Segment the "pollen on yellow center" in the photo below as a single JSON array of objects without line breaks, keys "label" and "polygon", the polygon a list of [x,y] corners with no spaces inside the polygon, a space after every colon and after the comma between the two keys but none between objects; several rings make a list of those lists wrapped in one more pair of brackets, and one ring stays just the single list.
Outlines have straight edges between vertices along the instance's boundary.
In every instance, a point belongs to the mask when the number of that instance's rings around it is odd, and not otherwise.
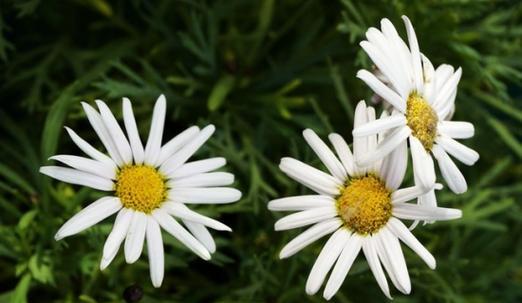
[{"label": "pollen on yellow center", "polygon": [[374,175],[368,175],[351,179],[346,187],[338,198],[336,204],[338,213],[347,228],[354,232],[363,235],[371,234],[376,232],[386,224],[391,216],[392,212],[391,193],[386,187],[383,181]]},{"label": "pollen on yellow center", "polygon": [[124,207],[139,211],[146,213],[152,212],[155,208],[159,207],[166,197],[166,193],[167,187],[164,179],[160,173],[155,168],[144,165],[133,165],[123,167],[118,174],[115,188],[116,194],[120,199]]},{"label": "pollen on yellow center", "polygon": [[433,145],[436,135],[438,119],[437,114],[421,95],[416,92],[411,92],[407,101],[407,113],[406,111],[407,124],[412,131],[412,133],[423,145],[426,150],[430,151]]}]

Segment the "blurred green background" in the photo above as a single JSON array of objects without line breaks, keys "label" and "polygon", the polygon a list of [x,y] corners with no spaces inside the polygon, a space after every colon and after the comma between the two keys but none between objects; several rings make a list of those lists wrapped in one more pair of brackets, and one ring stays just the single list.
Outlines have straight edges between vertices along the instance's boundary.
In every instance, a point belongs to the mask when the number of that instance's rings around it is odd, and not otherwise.
[{"label": "blurred green background", "polygon": [[[458,196],[445,189],[438,193],[440,205],[461,208],[465,214],[461,220],[418,227],[414,233],[436,257],[439,266],[433,272],[408,249],[404,249],[413,285],[412,295],[404,296],[394,289],[395,302],[522,302],[522,71],[522,4],[518,1],[321,1],[317,0],[129,1],[83,0],[70,1],[0,0],[0,302],[123,302],[125,289],[144,293],[143,302],[322,302],[320,295],[309,297],[304,292],[305,281],[325,238],[289,259],[278,261],[278,250],[300,231],[273,232],[273,222],[284,214],[268,212],[266,205],[272,198],[308,192],[280,172],[277,166],[281,156],[292,156],[319,166],[319,162],[300,135],[303,128],[312,128],[323,137],[336,130],[350,142],[354,106],[359,99],[371,99],[371,90],[354,76],[357,70],[371,64],[358,45],[368,27],[377,26],[380,19],[388,16],[405,38],[401,15],[408,14],[415,27],[421,48],[436,66],[444,62],[464,68],[453,119],[473,122],[477,135],[464,143],[480,152],[481,158],[473,168],[458,163],[469,183],[469,192]],[[147,135],[153,103],[160,93],[166,94],[168,102],[166,140],[190,125],[214,123],[219,130],[195,158],[224,155],[228,160],[227,170],[234,173],[244,197],[237,204],[201,207],[197,210],[222,220],[234,229],[233,233],[214,232],[219,249],[210,263],[202,261],[165,233],[166,275],[162,288],[154,289],[150,283],[146,256],[134,265],[126,265],[121,252],[108,269],[101,273],[98,268],[104,241],[113,219],[58,243],[52,237],[62,223],[99,195],[95,191],[54,181],[37,172],[51,154],[81,154],[62,128],[67,125],[96,146],[101,147],[81,109],[80,100],[105,99],[121,120],[121,96],[132,99],[142,137]],[[361,255],[333,302],[379,302],[386,301]],[[412,185],[411,171],[403,184]]]}]

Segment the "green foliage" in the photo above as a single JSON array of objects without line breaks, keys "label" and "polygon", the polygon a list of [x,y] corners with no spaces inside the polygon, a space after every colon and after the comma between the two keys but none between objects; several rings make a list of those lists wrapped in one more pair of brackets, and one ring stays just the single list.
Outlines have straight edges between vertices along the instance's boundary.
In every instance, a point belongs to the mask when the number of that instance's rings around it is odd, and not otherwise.
[{"label": "green foliage", "polygon": [[[372,97],[370,90],[354,77],[357,70],[370,64],[358,45],[368,27],[377,25],[381,17],[389,17],[405,37],[400,15],[408,14],[416,29],[422,51],[437,65],[447,63],[463,68],[455,119],[474,122],[477,135],[465,143],[481,153],[481,159],[474,167],[461,166],[471,190],[458,196],[445,189],[438,194],[440,205],[462,208],[465,216],[460,220],[417,227],[415,234],[437,258],[438,269],[431,271],[410,251],[404,248],[414,288],[410,297],[393,292],[397,302],[522,302],[522,90],[522,5],[516,1],[322,1],[316,0],[256,1],[234,0],[212,1],[110,1],[103,0],[49,1],[3,1],[0,5],[0,234],[0,302],[121,302],[124,289],[135,283],[144,289],[144,302],[207,302],[211,301],[270,302],[322,301],[321,296],[308,297],[304,291],[304,283],[323,242],[319,241],[288,260],[278,260],[278,252],[297,232],[273,232],[273,222],[283,214],[270,213],[265,206],[270,199],[306,192],[282,174],[276,166],[282,156],[292,156],[320,165],[301,137],[301,130],[310,127],[323,136],[335,130],[350,141],[354,104],[360,99]],[[209,264],[199,259],[169,236],[165,236],[166,256],[166,278],[161,289],[154,289],[149,281],[147,260],[144,256],[134,265],[126,265],[121,253],[103,273],[98,269],[104,240],[110,230],[112,219],[76,236],[55,243],[53,235],[65,220],[100,195],[94,191],[50,180],[37,172],[54,153],[79,153],[62,128],[67,124],[88,141],[100,146],[81,109],[80,100],[105,99],[121,119],[121,97],[128,96],[132,100],[142,136],[147,134],[153,102],[161,92],[168,98],[167,136],[172,136],[190,125],[214,123],[218,130],[210,142],[196,157],[224,156],[244,195],[241,201],[231,205],[200,207],[200,211],[222,220],[234,228],[234,233],[213,232],[219,248]],[[381,302],[385,300],[361,256],[334,300],[341,302]],[[410,172],[405,184],[413,183]]]}]

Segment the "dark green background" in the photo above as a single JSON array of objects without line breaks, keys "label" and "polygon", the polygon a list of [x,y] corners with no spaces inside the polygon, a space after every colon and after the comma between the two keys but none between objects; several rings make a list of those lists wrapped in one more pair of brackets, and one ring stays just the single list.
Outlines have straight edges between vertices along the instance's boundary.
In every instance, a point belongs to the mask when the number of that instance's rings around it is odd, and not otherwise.
[{"label": "dark green background", "polygon": [[[336,130],[350,142],[354,106],[358,100],[371,97],[371,91],[354,75],[359,68],[369,68],[371,63],[358,45],[368,27],[378,25],[381,17],[389,17],[405,38],[400,15],[407,14],[414,24],[422,51],[437,65],[447,63],[464,68],[454,118],[474,122],[476,135],[464,143],[480,152],[481,158],[473,168],[458,164],[468,181],[470,191],[457,197],[446,188],[438,194],[440,205],[463,209],[463,219],[416,228],[415,234],[435,256],[439,266],[433,271],[408,249],[404,249],[413,285],[411,296],[402,296],[394,289],[395,302],[522,302],[522,162],[522,71],[522,7],[519,1],[280,1],[136,1],[79,0],[75,1],[3,1],[0,7],[0,302],[121,302],[123,290],[134,283],[144,290],[143,302],[282,302],[323,301],[320,295],[309,297],[304,292],[305,281],[324,239],[286,260],[277,260],[278,250],[299,231],[273,232],[273,222],[283,214],[268,212],[265,205],[272,198],[303,193],[307,190],[286,178],[277,167],[281,156],[292,156],[317,165],[321,165],[301,137],[301,130],[310,127],[324,137]],[[66,124],[96,146],[100,146],[81,109],[80,100],[104,99],[120,119],[122,95],[133,100],[141,135],[147,135],[153,103],[160,93],[166,94],[168,102],[166,136],[171,137],[188,126],[215,123],[218,132],[195,157],[225,156],[228,160],[227,170],[236,174],[236,185],[245,195],[237,204],[201,207],[197,210],[222,220],[234,229],[233,233],[214,232],[219,249],[209,264],[199,259],[165,233],[166,273],[162,288],[151,287],[146,256],[134,265],[126,265],[121,253],[104,273],[98,269],[103,244],[113,219],[58,243],[52,238],[57,229],[68,218],[100,194],[95,191],[50,180],[37,172],[51,154],[61,153],[80,154],[63,129]],[[385,300],[361,255],[334,301],[343,302],[381,302]],[[404,184],[412,185],[410,172]]]}]

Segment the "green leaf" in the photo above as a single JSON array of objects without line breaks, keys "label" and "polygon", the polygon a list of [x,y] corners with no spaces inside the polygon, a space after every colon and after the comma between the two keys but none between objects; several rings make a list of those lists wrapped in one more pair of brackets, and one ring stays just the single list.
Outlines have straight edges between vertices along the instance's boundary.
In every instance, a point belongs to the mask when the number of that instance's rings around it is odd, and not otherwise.
[{"label": "green leaf", "polygon": [[234,88],[236,81],[234,77],[227,74],[222,76],[214,86],[210,94],[207,102],[207,106],[210,111],[215,111],[221,107],[230,91]]}]

